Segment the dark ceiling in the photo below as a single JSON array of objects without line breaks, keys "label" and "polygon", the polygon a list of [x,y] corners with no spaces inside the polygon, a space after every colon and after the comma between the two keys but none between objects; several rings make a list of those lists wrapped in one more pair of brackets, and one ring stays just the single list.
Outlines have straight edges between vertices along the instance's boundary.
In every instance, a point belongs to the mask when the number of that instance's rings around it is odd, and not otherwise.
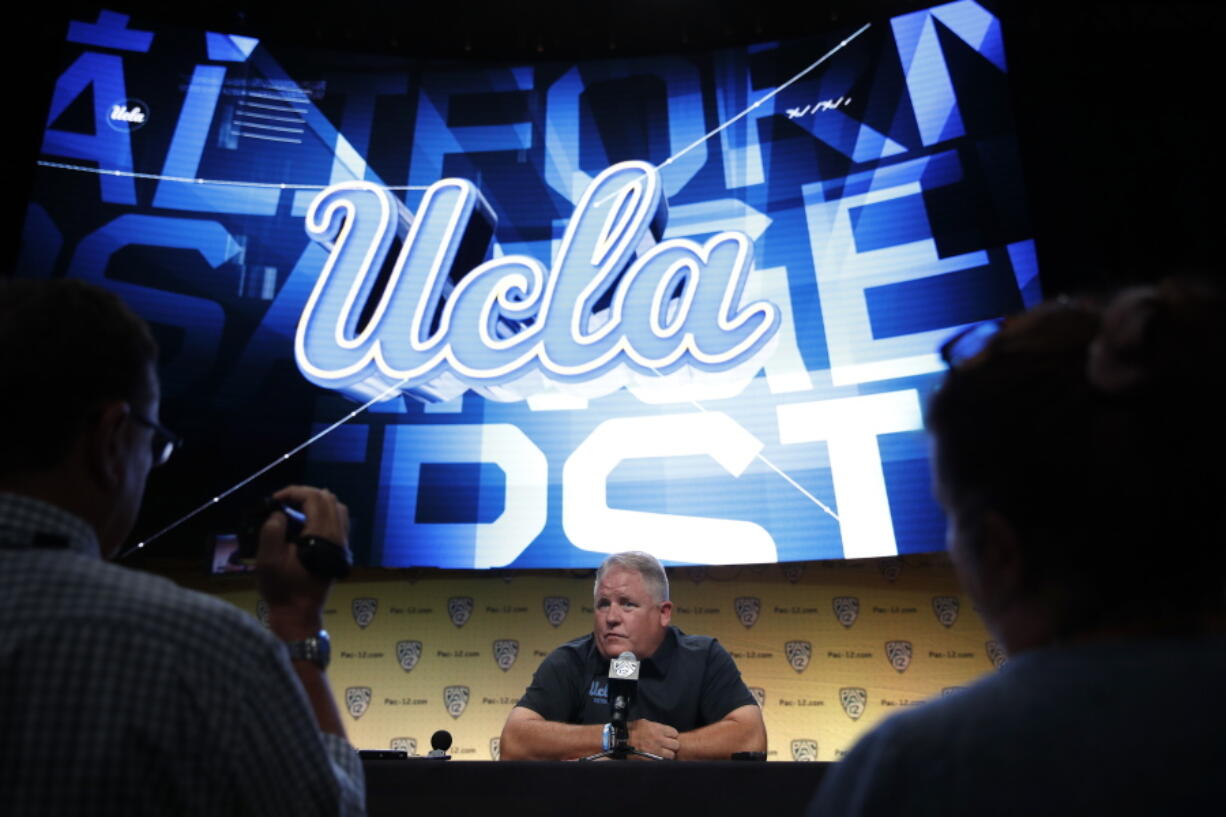
[{"label": "dark ceiling", "polygon": [[[145,20],[257,37],[271,43],[414,57],[464,58],[561,59],[655,53],[670,53],[788,37],[885,17],[926,4],[913,0],[839,0],[809,3],[774,0],[587,0],[580,2],[545,0],[443,2],[435,4],[365,0],[334,2],[278,0],[173,4],[145,0],[117,1],[105,6],[131,15],[136,23]],[[65,18],[83,19],[95,14],[99,4],[69,3],[27,13],[42,16],[53,38]]]}]

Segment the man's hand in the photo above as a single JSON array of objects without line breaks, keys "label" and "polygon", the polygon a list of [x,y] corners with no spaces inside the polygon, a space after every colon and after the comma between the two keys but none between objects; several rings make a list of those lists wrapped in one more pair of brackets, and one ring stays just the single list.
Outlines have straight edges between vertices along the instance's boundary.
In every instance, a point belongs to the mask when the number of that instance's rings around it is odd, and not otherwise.
[{"label": "man's hand", "polygon": [[[262,527],[256,561],[257,578],[261,595],[269,604],[269,627],[276,636],[285,641],[296,641],[315,636],[322,628],[322,610],[332,583],[318,578],[307,571],[299,561],[296,543],[286,540],[286,516],[280,512],[274,512]],[[273,494],[275,499],[300,508],[306,516],[303,534],[323,537],[346,546],[349,520],[347,507],[328,491],[305,486],[289,486]],[[346,733],[324,672],[311,661],[293,661],[293,668],[306,694],[320,729],[344,738]]]},{"label": "man's hand", "polygon": [[[314,635],[322,626],[322,610],[332,583],[318,578],[307,572],[299,560],[296,543],[286,540],[286,519],[283,513],[273,512],[261,529],[256,568],[260,593],[269,605],[270,628],[283,640],[295,640]],[[303,534],[323,537],[346,546],[349,523],[348,510],[331,492],[306,486],[289,486],[273,494],[275,499],[300,508],[306,516]]]},{"label": "man's hand", "polygon": [[680,747],[679,734],[675,728],[667,725],[645,719],[639,719],[629,722],[628,727],[630,745],[637,750],[661,756],[666,759],[674,759],[676,754]]}]

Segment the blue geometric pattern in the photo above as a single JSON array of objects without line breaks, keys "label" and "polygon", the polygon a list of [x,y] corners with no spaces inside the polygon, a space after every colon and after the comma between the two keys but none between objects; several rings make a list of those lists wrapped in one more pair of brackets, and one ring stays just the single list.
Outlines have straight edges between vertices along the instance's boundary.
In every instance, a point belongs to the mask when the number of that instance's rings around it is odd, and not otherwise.
[{"label": "blue geometric pattern", "polygon": [[[702,54],[565,63],[437,63],[279,53],[266,43],[216,32],[129,29],[127,17],[109,12],[70,25],[40,158],[102,173],[42,168],[31,202],[19,274],[82,276],[115,290],[149,320],[161,344],[164,418],[214,457],[194,499],[203,501],[356,409],[353,397],[383,399],[310,447],[294,477],[329,486],[351,505],[360,557],[373,564],[457,567],[591,567],[609,551],[639,546],[672,563],[732,563],[871,556],[941,550],[944,526],[930,496],[921,404],[942,372],[938,343],[964,326],[1034,304],[1041,296],[1033,235],[1025,217],[1008,101],[997,89],[1007,69],[1000,20],[972,0],[960,0],[874,24],[810,72],[795,78],[853,32]],[[456,359],[495,369],[521,333],[538,333],[556,368],[533,363],[489,378],[461,376],[443,364],[405,390],[371,364],[347,383],[304,374],[304,358],[414,360],[440,333],[447,316]],[[325,269],[368,257],[370,274],[329,295],[311,332],[298,331]],[[658,200],[638,201],[615,185],[578,213],[585,190],[621,162],[644,187],[658,174]],[[667,357],[694,331],[692,349],[731,347],[753,320],[772,321],[756,345],[716,366],[695,356]],[[425,191],[466,191],[471,231],[453,234]],[[533,274],[548,282],[558,267],[558,312],[535,311]],[[710,282],[739,261],[702,256],[744,247],[745,275],[716,290]],[[606,330],[620,314],[633,347],[584,369],[621,337]],[[632,224],[603,215],[611,209],[643,219]],[[381,231],[367,219],[389,213]],[[592,273],[615,254],[615,269]],[[572,226],[583,246],[565,243]]]}]

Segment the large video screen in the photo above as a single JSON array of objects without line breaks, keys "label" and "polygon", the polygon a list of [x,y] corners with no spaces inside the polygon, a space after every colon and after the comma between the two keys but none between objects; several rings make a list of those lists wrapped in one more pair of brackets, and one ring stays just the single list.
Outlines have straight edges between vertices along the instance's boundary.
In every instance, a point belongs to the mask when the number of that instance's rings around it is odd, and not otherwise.
[{"label": "large video screen", "polygon": [[1024,207],[1000,19],[973,0],[961,0],[808,38],[706,53],[568,62],[421,61],[276,49],[248,37],[169,28],[110,11],[68,25],[27,219],[19,275],[87,278],[116,292],[151,323],[162,347],[163,418],[194,447],[193,474],[177,474],[205,502],[277,458],[298,463],[303,479],[332,488],[350,504],[362,560],[384,566],[591,568],[610,552],[641,548],[672,564],[734,564],[893,555],[942,549],[944,523],[931,498],[922,406],[943,369],[936,347],[959,328],[1020,309],[1039,297],[1035,251]]}]

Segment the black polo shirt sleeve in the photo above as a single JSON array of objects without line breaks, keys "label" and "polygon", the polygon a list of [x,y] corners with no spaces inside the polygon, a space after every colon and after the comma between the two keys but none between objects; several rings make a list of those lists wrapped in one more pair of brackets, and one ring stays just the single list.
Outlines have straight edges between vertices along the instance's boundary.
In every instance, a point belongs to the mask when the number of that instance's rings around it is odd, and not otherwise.
[{"label": "black polo shirt sleeve", "polygon": [[534,674],[532,681],[517,705],[532,710],[548,721],[569,723],[578,722],[581,716],[584,675],[582,654],[575,646],[575,641],[553,650],[542,662]]},{"label": "black polo shirt sleeve", "polygon": [[707,663],[700,703],[700,709],[703,723],[712,723],[717,722],[736,709],[751,703],[756,705],[756,701],[742,680],[740,673],[732,658],[719,642],[713,639],[710,644],[707,656]]}]

